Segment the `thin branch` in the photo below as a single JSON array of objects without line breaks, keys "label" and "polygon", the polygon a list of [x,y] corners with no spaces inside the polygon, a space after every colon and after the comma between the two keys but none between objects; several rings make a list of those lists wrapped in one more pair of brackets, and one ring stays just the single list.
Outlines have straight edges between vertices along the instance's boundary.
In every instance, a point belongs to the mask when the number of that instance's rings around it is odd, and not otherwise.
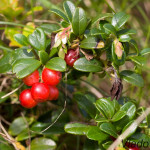
[{"label": "thin branch", "polygon": [[9,77],[5,77],[2,82],[0,88],[0,92],[1,92],[4,86],[5,85],[8,78]]},{"label": "thin branch", "polygon": [[24,84],[23,82],[20,86],[9,93],[8,93],[5,95],[0,98],[3,99],[9,96],[19,90]]},{"label": "thin branch", "polygon": [[11,123],[7,121],[4,117],[0,115],[0,118],[5,124],[10,125]]},{"label": "thin branch", "polygon": [[59,115],[53,123],[46,128],[40,132],[41,134],[47,130],[55,124],[58,120],[65,110],[66,106],[66,101],[65,99],[64,107],[60,114]]},{"label": "thin branch", "polygon": [[[82,79],[79,79],[88,86],[91,90],[98,98],[105,96],[109,96],[106,92],[99,88],[98,88],[92,84],[87,81],[86,81]],[[103,95],[104,96],[102,96],[102,95]]]},{"label": "thin branch", "polygon": [[126,132],[124,132],[116,139],[114,143],[112,143],[112,145],[107,149],[110,150],[114,150],[122,141],[123,140],[128,136],[131,132],[132,131],[137,128],[137,127],[150,113],[150,108],[147,108],[145,112],[143,112],[130,126],[124,131]]},{"label": "thin branch", "polygon": [[[3,126],[1,122],[1,119],[0,121],[0,127],[6,136],[8,138],[4,138],[7,140],[13,145],[15,149],[15,150],[19,150],[16,144],[17,143],[8,133]],[[10,140],[8,140],[8,139],[9,139]]]}]

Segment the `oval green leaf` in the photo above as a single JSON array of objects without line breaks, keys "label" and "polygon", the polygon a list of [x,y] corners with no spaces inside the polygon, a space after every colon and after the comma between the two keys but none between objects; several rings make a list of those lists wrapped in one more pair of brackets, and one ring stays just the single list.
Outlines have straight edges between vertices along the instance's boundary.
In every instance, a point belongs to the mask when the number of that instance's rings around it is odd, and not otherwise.
[{"label": "oval green leaf", "polygon": [[100,125],[100,129],[104,132],[116,138],[117,138],[117,131],[114,126],[110,123],[103,123]]},{"label": "oval green leaf", "polygon": [[98,41],[95,37],[89,37],[87,38],[82,41],[81,40],[80,46],[81,48],[88,49],[95,49],[97,45]]},{"label": "oval green leaf", "polygon": [[126,115],[126,111],[123,111],[119,110],[113,117],[111,120],[114,122],[115,122],[121,119]]},{"label": "oval green leaf", "polygon": [[112,20],[112,24],[116,29],[117,30],[125,24],[129,18],[129,14],[128,16],[127,14],[123,12],[118,12],[120,13],[116,13],[113,17]]},{"label": "oval green leaf", "polygon": [[16,34],[15,33],[14,38],[16,41],[17,42],[22,45],[24,46],[28,46],[29,44],[27,38],[27,37],[22,34]]},{"label": "oval green leaf", "polygon": [[33,33],[28,36],[28,40],[32,47],[40,51],[41,50],[43,50],[44,51],[46,47],[46,36],[43,30],[44,29],[38,28],[33,32]]},{"label": "oval green leaf", "polygon": [[68,18],[62,10],[56,9],[51,9],[51,13],[52,12],[58,15],[59,16],[67,22],[69,23],[69,22]]},{"label": "oval green leaf", "polygon": [[134,117],[136,112],[136,108],[135,104],[132,103],[132,102],[128,102],[124,104],[120,109],[122,111],[126,111],[126,114],[131,121]]},{"label": "oval green leaf", "polygon": [[37,59],[23,58],[25,59],[20,59],[16,61],[13,65],[13,72],[16,73],[17,78],[21,78],[20,79],[25,77],[33,72],[40,67],[41,64],[40,61],[36,60]]},{"label": "oval green leaf", "polygon": [[56,146],[56,145],[55,141],[54,141],[50,139],[41,137],[42,138],[37,138],[33,140],[32,139],[31,146],[31,150],[55,150]]},{"label": "oval green leaf", "polygon": [[58,57],[55,57],[53,58],[47,62],[46,67],[47,68],[58,71],[62,72],[66,70],[66,63],[62,58]]},{"label": "oval green leaf", "polygon": [[[27,128],[27,125],[23,117],[18,117],[20,118],[16,118],[11,124],[9,128],[9,132],[12,136],[16,136],[17,135]],[[27,118],[25,119],[29,121],[29,119]]]},{"label": "oval green leaf", "polygon": [[103,64],[99,61],[95,59],[93,59],[89,61],[85,58],[79,58],[76,62],[75,60],[74,67],[75,69],[83,72],[99,72],[103,70],[102,65]]},{"label": "oval green leaf", "polygon": [[76,35],[82,35],[84,33],[87,26],[87,18],[85,12],[82,8],[76,8],[75,12],[72,19],[72,25],[73,31],[75,34]]},{"label": "oval green leaf", "polygon": [[71,23],[72,21],[72,16],[74,15],[76,7],[75,6],[71,1],[65,1],[63,4],[64,9],[70,21]]},{"label": "oval green leaf", "polygon": [[96,104],[96,107],[102,114],[105,118],[111,119],[113,117],[115,110],[113,103],[110,99],[111,98],[102,98],[98,100],[97,99],[95,106]]},{"label": "oval green leaf", "polygon": [[120,73],[122,79],[123,79],[127,82],[136,86],[143,87],[144,85],[144,81],[141,75],[138,74],[132,71],[128,70],[125,70]]},{"label": "oval green leaf", "polygon": [[70,124],[66,124],[65,127],[65,132],[72,134],[79,135],[86,135],[84,134],[88,131],[89,127],[88,125],[77,123],[68,123]]},{"label": "oval green leaf", "polygon": [[91,126],[88,131],[87,134],[86,134],[89,139],[99,141],[100,142],[106,140],[109,136],[109,135],[104,133],[104,132],[99,129],[99,127],[95,126]]}]

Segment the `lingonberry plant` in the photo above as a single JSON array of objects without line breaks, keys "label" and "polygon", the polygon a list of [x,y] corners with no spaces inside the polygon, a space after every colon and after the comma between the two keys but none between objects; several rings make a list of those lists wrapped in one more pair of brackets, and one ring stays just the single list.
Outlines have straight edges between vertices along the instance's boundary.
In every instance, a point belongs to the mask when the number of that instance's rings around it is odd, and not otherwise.
[{"label": "lingonberry plant", "polygon": [[[65,1],[63,7],[64,7],[64,11],[57,9],[50,10],[62,18],[61,23],[57,26],[46,24],[40,26],[35,29],[34,32],[26,36],[22,34],[16,34],[14,38],[22,47],[6,55],[0,60],[1,62],[9,59],[9,62],[4,62],[5,66],[1,72],[6,73],[12,71],[18,79],[22,79],[27,86],[32,86],[31,89],[25,89],[20,95],[20,101],[21,105],[27,108],[31,108],[43,102],[59,99],[51,104],[57,104],[57,108],[66,101],[67,103],[66,111],[72,107],[69,106],[73,103],[76,103],[83,117],[85,122],[78,122],[78,118],[74,124],[70,118],[62,122],[60,118],[58,120],[52,127],[42,133],[44,135],[48,135],[52,133],[59,134],[64,133],[73,134],[79,136],[84,136],[84,141],[85,145],[90,145],[91,149],[108,149],[109,147],[135,120],[139,116],[144,112],[145,108],[143,107],[139,107],[137,101],[131,98],[122,97],[123,84],[123,80],[137,87],[143,87],[144,83],[141,72],[146,60],[144,56],[150,52],[149,48],[140,51],[135,40],[131,37],[137,32],[133,29],[128,29],[125,25],[130,16],[123,12],[100,14],[92,20],[86,16],[86,12],[81,8],[75,6],[71,1]],[[72,90],[67,91],[69,86],[73,87],[74,84],[84,76],[89,76],[92,74],[96,74],[102,78],[112,78],[114,81],[110,90],[110,95],[104,93],[102,98],[96,99],[95,95],[83,93],[80,91],[73,92],[72,100],[68,102],[67,93],[64,97],[63,93],[70,92],[72,95]],[[150,138],[147,131],[149,130],[150,123],[149,114],[138,127],[136,124],[135,127],[115,150],[131,149],[140,149],[138,142],[144,140],[150,143]],[[31,137],[35,137],[39,132],[48,127],[48,120],[44,123],[40,122],[42,116],[37,123],[36,120],[29,125],[35,133],[31,134]],[[27,137],[21,138],[22,134],[27,134],[27,130],[23,130],[14,135],[19,139],[27,139]],[[127,70],[125,66],[125,62],[132,62],[134,65],[131,70]],[[59,115],[52,114],[52,121]],[[133,143],[134,147],[132,148],[127,143]],[[57,125],[61,123],[61,127]]]}]

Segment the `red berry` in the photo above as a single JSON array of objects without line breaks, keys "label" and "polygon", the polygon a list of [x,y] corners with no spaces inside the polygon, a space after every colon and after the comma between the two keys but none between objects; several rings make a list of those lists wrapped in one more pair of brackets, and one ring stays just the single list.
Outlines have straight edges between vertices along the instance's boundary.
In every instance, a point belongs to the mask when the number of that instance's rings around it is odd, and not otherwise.
[{"label": "red berry", "polygon": [[133,147],[135,148],[129,148],[129,150],[141,150],[137,147]]},{"label": "red berry", "polygon": [[49,100],[54,100],[58,99],[59,93],[58,88],[54,86],[49,86],[50,90]]},{"label": "red berry", "polygon": [[20,102],[23,107],[28,108],[32,108],[37,105],[37,102],[32,98],[31,91],[30,89],[25,89],[27,90],[22,91],[19,97]]},{"label": "red berry", "polygon": [[26,85],[31,86],[35,83],[39,82],[39,73],[37,69],[36,71],[35,71],[31,74],[27,76],[24,78],[23,77],[23,81]]},{"label": "red berry", "polygon": [[44,83],[36,83],[32,86],[31,91],[32,96],[36,102],[43,102],[47,100],[48,100],[49,94],[50,94],[50,90],[48,85]]},{"label": "red berry", "polygon": [[52,70],[47,68],[45,68],[42,73],[42,78],[43,82],[49,85],[53,85],[53,86],[58,84],[60,81],[62,76],[61,72]]},{"label": "red berry", "polygon": [[77,51],[73,50],[74,49],[69,49],[67,52],[66,56],[65,54],[65,60],[68,65],[72,67],[73,66],[75,61],[79,58],[80,58],[80,57]]}]

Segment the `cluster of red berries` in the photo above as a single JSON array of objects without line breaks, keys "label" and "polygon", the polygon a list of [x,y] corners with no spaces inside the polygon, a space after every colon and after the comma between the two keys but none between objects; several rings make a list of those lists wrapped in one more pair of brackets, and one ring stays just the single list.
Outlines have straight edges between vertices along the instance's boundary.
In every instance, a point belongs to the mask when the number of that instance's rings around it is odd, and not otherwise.
[{"label": "cluster of red berries", "polygon": [[56,86],[60,81],[62,76],[61,72],[52,70],[47,68],[45,68],[42,72],[42,79],[43,83],[39,82],[40,76],[38,70],[35,71],[31,74],[24,78],[23,77],[23,81],[26,85],[31,86],[32,86],[31,89],[25,89],[25,90],[21,92],[19,99],[22,106],[26,108],[32,108],[38,104],[36,103],[43,102],[44,102],[48,100],[56,100],[58,98],[59,94],[59,92]]},{"label": "cluster of red berries", "polygon": [[[36,103],[43,102],[44,102],[48,100],[55,100],[58,98],[59,94],[59,92],[56,86],[60,81],[62,76],[61,72],[52,70],[47,68],[45,68],[42,73],[42,79],[43,83],[41,83],[39,82],[40,76],[38,70],[34,71],[34,72],[23,79],[23,82],[28,86],[32,86],[31,89],[25,89],[25,90],[21,92],[19,99],[22,106],[26,108],[32,108],[38,104]],[[65,56],[65,60],[67,64],[68,65],[72,67],[73,67],[75,61],[80,57],[78,52],[77,51],[73,49],[69,49],[67,52],[67,54]]]}]

